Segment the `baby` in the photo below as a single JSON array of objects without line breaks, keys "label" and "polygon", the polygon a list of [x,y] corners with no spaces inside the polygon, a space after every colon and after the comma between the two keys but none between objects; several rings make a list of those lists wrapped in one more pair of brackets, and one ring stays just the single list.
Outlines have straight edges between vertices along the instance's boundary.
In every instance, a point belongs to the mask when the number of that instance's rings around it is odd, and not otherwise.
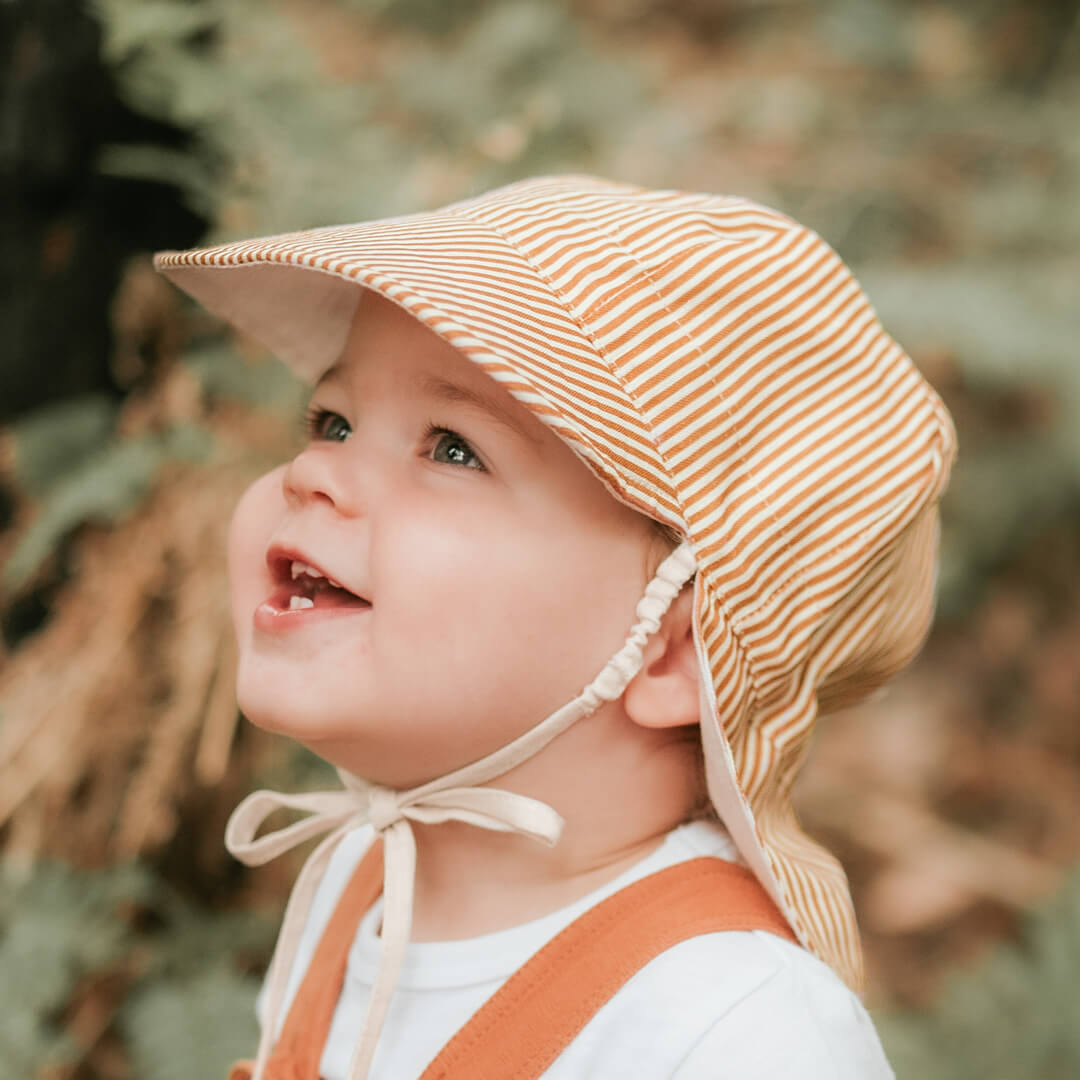
[{"label": "baby", "polygon": [[[298,740],[338,767],[343,790],[290,797],[258,791],[236,809],[227,837],[231,851],[253,864],[326,832],[294,888],[261,1003],[262,1037],[255,1062],[234,1072],[258,1080],[495,1078],[870,1079],[893,1075],[857,996],[862,963],[846,880],[837,862],[798,828],[789,794],[819,713],[860,699],[900,669],[922,644],[932,609],[938,503],[954,453],[953,427],[940,401],[881,327],[850,273],[821,239],[778,213],[740,199],[633,188],[586,177],[526,181],[431,213],[158,256],[158,268],[202,302],[266,344],[313,384],[305,449],[248,489],[234,516],[229,549],[242,711],[256,724]],[[255,839],[264,817],[281,805],[311,811],[293,826]]]}]

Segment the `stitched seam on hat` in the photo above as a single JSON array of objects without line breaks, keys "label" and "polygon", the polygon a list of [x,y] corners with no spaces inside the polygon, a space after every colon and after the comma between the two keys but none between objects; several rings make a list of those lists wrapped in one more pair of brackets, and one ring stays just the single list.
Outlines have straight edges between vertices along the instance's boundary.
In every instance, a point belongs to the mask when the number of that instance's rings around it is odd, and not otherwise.
[{"label": "stitched seam on hat", "polygon": [[[699,343],[683,322],[663,300],[663,296],[649,271],[617,238],[612,239],[638,267],[642,274],[653,286],[654,292],[661,301],[665,310],[675,325],[679,327],[686,341],[703,363],[709,382],[715,390],[738,450],[738,460],[753,490],[757,493],[780,534],[784,539],[783,548],[789,551],[791,544],[771,502],[760,487],[757,479],[747,465],[744,452],[744,441],[738,427],[734,422],[723,391]],[[776,242],[778,236],[787,237],[786,231],[771,238],[770,245]],[[729,612],[724,604],[725,616]]]},{"label": "stitched seam on hat", "polygon": [[[502,229],[494,223],[483,218],[473,218],[495,232],[505,244],[519,254],[545,283],[562,304],[564,310],[587,339],[603,362],[613,380],[617,382],[627,399],[632,402],[640,416],[641,410],[636,399],[630,392],[622,378],[615,371],[606,354],[592,332],[584,323],[573,306],[545,272],[536,264],[531,255],[512,242]],[[649,442],[662,462],[669,477],[671,476],[671,469],[656,440],[651,429],[644,425]],[[682,521],[686,521],[685,509],[680,498],[678,500],[679,510]],[[471,218],[473,215],[461,214]]]},{"label": "stitched seam on hat", "polygon": [[[806,584],[806,570],[798,559],[794,559],[794,572],[785,582],[744,612],[742,622],[764,609],[767,605],[776,603],[792,592],[800,584]],[[790,551],[792,546],[785,529],[779,520],[770,500],[765,495],[741,453],[743,441],[735,424],[731,424],[734,440],[740,450],[739,461],[744,467],[753,489],[761,499],[783,540],[783,550]],[[759,689],[754,669],[755,661],[740,632],[741,626],[732,620],[724,597],[718,596],[720,604],[747,659],[751,669],[751,681],[756,695]],[[860,530],[855,536],[820,554],[815,558],[827,558],[848,553],[858,547],[869,531],[869,527]],[[615,237],[611,237],[614,244],[640,268],[642,275],[654,285],[654,293],[662,300],[662,296],[647,268]],[[664,308],[672,320],[683,332],[686,340],[700,357],[706,359],[691,333],[665,303]],[[777,230],[769,242],[769,247],[789,236],[789,230]],[[725,400],[724,394],[709,370],[709,381],[716,389],[721,401]],[[821,244],[828,247],[815,232],[814,237]],[[730,422],[730,414],[724,406],[724,412]],[[909,503],[920,501],[917,494]],[[625,392],[631,397],[629,390],[624,387]]]},{"label": "stitched seam on hat", "polygon": [[[752,470],[747,466],[743,450],[744,442],[726,403],[726,396],[714,375],[701,346],[680,318],[670,309],[650,272],[618,238],[607,233],[612,241],[639,269],[642,275],[653,287],[653,291],[674,324],[679,327],[686,341],[703,363],[710,383],[715,390],[738,450],[738,460],[752,488],[757,494],[782,539],[782,550],[791,551],[792,545],[787,531],[782,524],[770,499],[766,496]],[[784,596],[801,583],[805,584],[806,572],[797,559],[793,559],[795,566],[794,572],[784,585],[774,591],[747,610],[739,621],[733,618],[725,596],[717,589],[715,596],[746,660],[753,707],[762,700],[761,682],[756,666],[757,662],[742,633],[745,621],[773,601]],[[770,247],[789,237],[791,231],[777,229],[765,246]],[[625,392],[631,397],[629,390],[624,388]]]},{"label": "stitched seam on hat", "polygon": [[[605,364],[613,378],[617,378],[611,370],[606,358],[591,335],[585,329],[576,315],[564,299],[561,293],[535,263],[529,255],[523,251],[506,236],[502,229],[486,219],[467,212],[465,208],[449,207],[448,212],[466,218],[491,230],[508,247],[528,263],[533,270],[562,302],[565,311],[591,343]],[[578,429],[578,438],[592,449],[599,459],[603,459],[604,453],[595,441],[581,425],[575,424]],[[685,523],[685,514],[680,500],[679,506],[680,516]],[[630,400],[634,400],[619,380],[624,392]],[[561,414],[561,409],[553,407],[554,411]],[[659,448],[654,446],[659,455]],[[653,442],[650,431],[650,442]]]},{"label": "stitched seam on hat", "polygon": [[[501,228],[486,219],[455,211],[482,223],[493,231],[525,260],[558,298],[569,315],[596,351],[611,375],[641,416],[642,409],[635,395],[630,391],[590,329],[585,326],[576,309],[527,252],[523,251],[507,237]],[[642,275],[653,287],[653,291],[698,356],[705,360],[700,348],[681,321],[670,311],[653,279],[641,262],[625,247],[620,239],[605,229],[604,233],[615,247],[638,268]],[[733,620],[725,597],[717,590],[712,590],[728,624],[748,665],[748,678],[752,697],[756,702],[760,695],[754,660],[747,648],[737,623]],[[647,427],[648,438],[670,478],[673,474],[667,459],[657,442],[651,427]],[[681,494],[676,490],[681,519],[686,523],[687,517]],[[752,480],[754,488],[758,491],[775,521],[775,516],[770,504]],[[736,443],[741,447],[741,440],[736,432]],[[709,379],[715,386],[715,381],[710,373]],[[725,407],[729,422],[731,418]]]},{"label": "stitched seam on hat", "polygon": [[[639,270],[643,278],[651,284],[652,290],[671,320],[681,331],[686,342],[703,363],[710,384],[716,391],[722,412],[727,420],[738,450],[738,459],[753,490],[757,493],[783,540],[784,549],[790,549],[791,544],[771,502],[760,487],[756,478],[746,464],[741,433],[734,422],[724,394],[698,341],[667,303],[664,295],[649,270],[623,242],[619,237],[605,230],[606,234],[612,242]],[[749,680],[754,701],[760,700],[760,688],[755,659],[743,636],[740,622],[732,617],[726,596],[716,589],[717,600],[747,662]],[[778,231],[770,240],[770,245],[788,233]],[[637,405],[637,400],[624,385],[624,391]],[[657,446],[657,451],[667,466],[667,460]],[[804,572],[797,566],[796,573],[801,578]]]},{"label": "stitched seam on hat", "polygon": [[[806,571],[796,562],[796,572],[766,597],[762,598],[745,612],[744,619],[754,616],[771,603],[779,602],[800,583],[806,583]],[[850,269],[829,245],[813,230],[805,229],[819,244],[827,250],[855,285],[879,332],[895,347],[899,348],[880,322],[875,310]],[[855,535],[814,556],[815,561],[845,555],[856,549],[874,527],[880,523],[883,513],[861,527]],[[939,484],[928,483],[909,495],[904,504],[904,511],[909,514],[900,532],[909,525],[929,501],[940,497]],[[941,424],[939,419],[935,429],[929,468],[940,475],[940,467],[935,470],[932,455],[935,451],[939,456],[943,437]],[[922,394],[924,404],[929,403],[937,418],[933,390],[924,382]],[[903,360],[914,370],[914,362],[901,350]],[[893,543],[899,533],[895,533],[879,553]],[[928,399],[927,389],[932,390]],[[914,513],[910,513],[913,507],[917,507]]]},{"label": "stitched seam on hat", "polygon": [[[903,520],[903,525],[892,533],[884,544],[879,544],[875,550],[876,555],[884,555],[897,541],[902,534],[930,503],[939,499],[940,494],[933,485],[926,485],[904,501],[898,518]],[[851,537],[815,557],[815,561],[849,554],[858,548],[889,514],[883,512],[863,526]],[[791,592],[804,577],[804,573],[800,570],[745,613],[748,618],[762,611],[767,604],[780,601]],[[829,609],[827,605],[818,609],[823,612]],[[861,581],[861,576],[853,585]]]}]

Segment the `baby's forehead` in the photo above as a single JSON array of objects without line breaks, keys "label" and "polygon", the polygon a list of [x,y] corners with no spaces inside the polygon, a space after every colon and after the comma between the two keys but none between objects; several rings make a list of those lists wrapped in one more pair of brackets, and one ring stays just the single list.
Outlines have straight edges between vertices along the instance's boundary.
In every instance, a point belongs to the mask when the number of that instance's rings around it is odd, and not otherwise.
[{"label": "baby's forehead", "polygon": [[461,407],[488,416],[540,451],[558,437],[493,374],[405,310],[381,295],[365,291],[351,322],[345,345],[335,362],[316,380],[315,389],[332,384],[354,384],[359,388],[377,386],[382,399]]},{"label": "baby's forehead", "polygon": [[373,367],[384,368],[387,375],[400,374],[405,382],[423,370],[441,374],[446,381],[472,383],[482,386],[496,382],[481,366],[409,311],[384,296],[366,289],[359,289],[360,294],[343,346],[334,362],[320,378],[344,369],[355,371]]}]

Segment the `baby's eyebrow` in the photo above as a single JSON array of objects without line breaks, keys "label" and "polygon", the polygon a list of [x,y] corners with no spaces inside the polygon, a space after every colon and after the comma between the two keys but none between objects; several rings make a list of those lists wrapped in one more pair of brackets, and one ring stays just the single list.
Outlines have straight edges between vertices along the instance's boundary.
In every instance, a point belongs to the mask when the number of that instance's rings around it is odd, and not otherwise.
[{"label": "baby's eyebrow", "polygon": [[426,375],[418,380],[421,392],[442,402],[467,405],[484,412],[492,418],[525,440],[538,452],[542,451],[542,443],[538,436],[527,428],[520,420],[507,411],[493,395],[488,395],[479,390],[458,384],[434,375]]}]

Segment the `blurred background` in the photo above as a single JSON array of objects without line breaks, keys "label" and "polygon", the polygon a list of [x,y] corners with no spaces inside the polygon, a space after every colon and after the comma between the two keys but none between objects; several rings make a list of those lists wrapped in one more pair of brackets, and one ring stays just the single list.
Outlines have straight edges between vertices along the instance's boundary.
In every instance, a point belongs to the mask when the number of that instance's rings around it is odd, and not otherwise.
[{"label": "blurred background", "polygon": [[826,717],[799,795],[804,822],[845,860],[862,918],[871,980],[868,997],[901,1080],[1080,1077],[1080,316],[1080,4],[1058,0],[2,0],[0,25],[0,1073],[11,1080],[178,1080],[214,1076],[255,1043],[252,1003],[297,862],[246,872],[223,852],[226,814],[253,786],[313,787],[331,779],[315,759],[240,722],[234,704],[222,542],[232,503],[245,485],[297,445],[302,391],[273,360],[188,304],[150,269],[151,250],[425,209],[539,171],[589,171],[633,182],[753,196],[814,226],[854,268],[886,324],[945,398],[957,422],[962,452],[945,506],[939,618],[922,657],[888,692],[865,708]]}]

